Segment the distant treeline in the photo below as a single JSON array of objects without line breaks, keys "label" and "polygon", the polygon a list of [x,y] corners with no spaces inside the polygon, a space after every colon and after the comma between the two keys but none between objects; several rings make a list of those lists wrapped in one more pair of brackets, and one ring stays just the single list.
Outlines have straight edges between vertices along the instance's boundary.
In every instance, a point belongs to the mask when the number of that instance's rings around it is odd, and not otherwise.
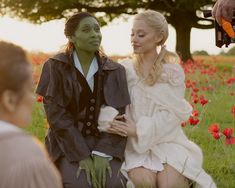
[{"label": "distant treeline", "polygon": [[[224,52],[223,50],[218,54],[220,55],[231,56],[235,56],[235,47],[232,48],[227,51],[229,52]],[[198,50],[200,51],[195,51],[191,54],[193,55],[197,55],[206,56],[210,55],[207,51],[203,50]]]}]

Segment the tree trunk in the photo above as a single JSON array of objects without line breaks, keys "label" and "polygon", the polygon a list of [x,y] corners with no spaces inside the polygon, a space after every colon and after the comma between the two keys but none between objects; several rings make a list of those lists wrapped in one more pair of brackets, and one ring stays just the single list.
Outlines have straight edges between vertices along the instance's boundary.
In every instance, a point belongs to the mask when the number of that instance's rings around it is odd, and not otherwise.
[{"label": "tree trunk", "polygon": [[171,23],[175,29],[176,31],[176,51],[181,58],[184,62],[188,60],[188,59],[192,59],[191,53],[190,50],[190,38],[191,28],[190,21],[189,22],[188,18],[185,18],[185,14],[184,16],[180,18],[178,17],[179,20],[177,22]]}]

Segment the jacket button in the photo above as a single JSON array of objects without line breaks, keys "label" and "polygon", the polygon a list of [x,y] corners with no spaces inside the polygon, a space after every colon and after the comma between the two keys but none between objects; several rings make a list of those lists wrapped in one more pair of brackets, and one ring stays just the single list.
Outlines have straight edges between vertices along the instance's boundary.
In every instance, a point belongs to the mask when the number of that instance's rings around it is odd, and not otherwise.
[{"label": "jacket button", "polygon": [[95,135],[96,136],[98,137],[99,135],[100,134],[96,132]]},{"label": "jacket button", "polygon": [[90,108],[90,111],[94,111],[94,107],[92,105]]},{"label": "jacket button", "polygon": [[95,103],[95,99],[93,98],[89,100],[91,101],[90,102],[94,104]]},{"label": "jacket button", "polygon": [[91,122],[87,122],[86,124],[88,127],[91,126]]}]

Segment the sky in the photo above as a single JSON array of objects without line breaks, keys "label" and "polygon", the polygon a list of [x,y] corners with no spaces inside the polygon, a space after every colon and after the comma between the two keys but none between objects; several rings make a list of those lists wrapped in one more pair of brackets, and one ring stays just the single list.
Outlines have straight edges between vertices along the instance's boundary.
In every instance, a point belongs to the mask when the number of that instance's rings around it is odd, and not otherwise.
[{"label": "sky", "polygon": [[[6,16],[1,18],[0,19],[0,40],[8,41],[16,44],[22,46],[25,50],[34,52],[38,52],[53,53],[61,49],[67,43],[67,39],[65,37],[63,33],[64,27],[64,20],[55,20],[38,25],[33,24],[26,21],[20,21]],[[125,22],[123,20],[117,19],[115,20],[108,25],[101,28],[101,32],[103,37],[101,44],[104,50],[107,55],[128,55],[132,53],[132,48],[130,42],[130,36],[132,21],[132,17]],[[193,28],[191,32],[191,52],[198,50],[204,50],[213,55],[220,53],[222,49],[215,46],[215,33],[214,29],[202,30]],[[176,40],[176,36],[175,29],[169,24],[169,35],[168,39],[166,43],[167,49],[171,51],[175,51]],[[224,51],[226,51],[230,48],[223,48]],[[229,46],[231,49],[232,45]]]}]

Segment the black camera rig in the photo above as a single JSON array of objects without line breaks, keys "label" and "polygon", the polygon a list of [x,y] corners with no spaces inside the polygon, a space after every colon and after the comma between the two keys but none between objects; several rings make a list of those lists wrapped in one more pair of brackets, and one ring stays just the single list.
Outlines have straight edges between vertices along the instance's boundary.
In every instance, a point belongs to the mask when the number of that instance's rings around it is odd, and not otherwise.
[{"label": "black camera rig", "polygon": [[[220,26],[214,19],[215,35],[216,46],[220,48],[224,45],[227,47],[228,47],[230,43],[235,43],[235,37],[234,39],[235,31],[234,33],[235,27],[235,11],[232,20],[232,22],[230,23],[224,20],[222,20],[222,26]],[[211,10],[205,10],[204,9],[203,14],[205,18],[213,16],[212,15]]]}]

